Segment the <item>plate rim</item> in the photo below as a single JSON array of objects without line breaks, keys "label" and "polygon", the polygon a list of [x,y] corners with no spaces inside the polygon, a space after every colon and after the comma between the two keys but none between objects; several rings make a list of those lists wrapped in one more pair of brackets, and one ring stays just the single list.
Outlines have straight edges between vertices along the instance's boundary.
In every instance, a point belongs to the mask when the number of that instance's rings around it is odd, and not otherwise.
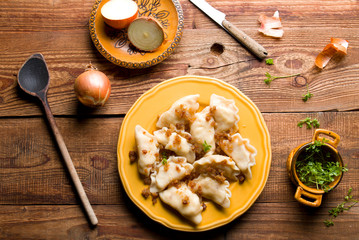
[{"label": "plate rim", "polygon": [[178,21],[176,32],[175,36],[170,46],[161,54],[155,58],[147,61],[137,62],[124,61],[119,59],[115,57],[108,51],[103,47],[100,40],[97,35],[96,30],[96,26],[95,21],[97,13],[99,6],[103,0],[96,0],[92,8],[89,21],[89,28],[90,34],[92,41],[96,48],[101,54],[104,57],[109,61],[118,66],[131,69],[140,69],[149,67],[157,64],[161,62],[174,52],[174,51],[181,39],[184,26],[184,17],[182,8],[179,0],[167,0],[173,3],[173,4],[176,9]]},{"label": "plate rim", "polygon": [[[142,94],[133,104],[126,114],[121,124],[120,135],[119,133],[117,148],[117,165],[122,185],[125,190],[127,195],[135,205],[143,211],[149,218],[171,229],[186,232],[201,232],[206,231],[226,225],[246,212],[256,201],[262,192],[267,182],[269,175],[272,157],[270,135],[263,117],[257,106],[245,95],[237,88],[230,84],[218,79],[210,77],[193,75],[186,75],[182,76],[176,77],[164,81],[156,85]],[[165,87],[169,84],[173,84],[177,82],[185,82],[188,81],[192,82],[194,81],[209,82],[232,91],[241,97],[249,106],[254,113],[259,122],[260,129],[265,140],[264,165],[264,170],[262,174],[263,179],[251,197],[246,203],[245,205],[235,211],[228,217],[220,221],[216,221],[200,228],[192,227],[189,224],[188,227],[178,226],[178,224],[172,224],[163,217],[155,216],[132,195],[131,191],[128,188],[128,181],[122,175],[120,170],[124,171],[123,166],[125,164],[121,164],[120,153],[121,146],[125,143],[121,143],[121,139],[124,133],[129,118],[137,107],[148,97]]]}]

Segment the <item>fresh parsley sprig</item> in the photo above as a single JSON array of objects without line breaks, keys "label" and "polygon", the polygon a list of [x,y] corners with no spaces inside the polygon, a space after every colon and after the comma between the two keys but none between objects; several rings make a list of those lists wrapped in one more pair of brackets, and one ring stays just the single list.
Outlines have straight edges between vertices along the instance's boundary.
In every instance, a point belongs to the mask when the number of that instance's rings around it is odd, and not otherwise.
[{"label": "fresh parsley sprig", "polygon": [[324,223],[327,227],[333,226],[334,224],[333,219],[335,218],[341,213],[345,211],[347,211],[359,202],[359,200],[357,200],[353,199],[352,192],[352,188],[349,188],[347,195],[344,197],[344,201],[341,203],[336,206],[338,207],[333,208],[330,210],[329,211],[330,219],[325,220]]},{"label": "fresh parsley sprig", "polygon": [[315,117],[313,120],[309,117],[308,117],[304,119],[299,121],[297,125],[298,127],[302,128],[304,123],[305,124],[306,124],[307,129],[311,129],[312,127],[314,128],[318,128],[320,127],[320,123]]},{"label": "fresh parsley sprig", "polygon": [[309,87],[307,83],[306,85],[307,89],[307,93],[303,95],[302,99],[305,103],[306,102],[313,96],[313,94],[309,92]]},{"label": "fresh parsley sprig", "polygon": [[165,165],[167,164],[168,158],[166,152],[162,152],[162,156],[161,154],[162,160],[162,164]]},{"label": "fresh parsley sprig", "polygon": [[305,154],[300,156],[296,162],[296,170],[299,178],[302,183],[310,187],[314,185],[317,189],[321,189],[325,191],[329,191],[330,189],[329,184],[333,182],[335,178],[339,176],[344,172],[349,170],[344,166],[340,166],[339,162],[332,160],[330,152],[325,152],[323,149],[323,145],[329,141],[324,138],[323,137],[322,141],[314,141],[314,143],[309,145],[305,150]]},{"label": "fresh parsley sprig", "polygon": [[306,149],[306,151],[310,152],[311,153],[318,153],[322,150],[321,149],[320,147],[324,145],[326,143],[330,141],[325,138],[321,138],[323,139],[321,141],[317,140],[314,141],[312,145],[311,143]]},{"label": "fresh parsley sprig", "polygon": [[272,76],[270,73],[266,72],[265,75],[267,77],[264,81],[267,85],[271,85],[270,84],[273,80],[283,78],[287,78],[296,76],[300,75],[300,73],[291,75],[283,76]]}]

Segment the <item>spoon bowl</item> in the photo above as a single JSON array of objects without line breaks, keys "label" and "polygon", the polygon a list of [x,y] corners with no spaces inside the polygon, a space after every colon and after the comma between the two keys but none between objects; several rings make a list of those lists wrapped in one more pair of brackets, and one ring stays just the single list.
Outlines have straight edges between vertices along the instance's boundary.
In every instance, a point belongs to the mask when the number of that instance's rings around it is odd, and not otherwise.
[{"label": "spoon bowl", "polygon": [[24,63],[19,72],[18,77],[18,81],[20,88],[30,95],[37,96],[39,92],[46,93],[49,85],[49,73],[44,59],[41,54],[34,54]]},{"label": "spoon bowl", "polygon": [[40,54],[33,54],[22,66],[18,74],[18,83],[21,89],[30,95],[38,97],[41,101],[44,107],[46,115],[60,150],[66,166],[80,199],[83,206],[92,225],[96,226],[98,222],[97,218],[93,210],[82,185],[72,161],[67,148],[60,132],[57,126],[49,105],[47,99],[47,92],[50,80],[47,66],[43,56]]}]

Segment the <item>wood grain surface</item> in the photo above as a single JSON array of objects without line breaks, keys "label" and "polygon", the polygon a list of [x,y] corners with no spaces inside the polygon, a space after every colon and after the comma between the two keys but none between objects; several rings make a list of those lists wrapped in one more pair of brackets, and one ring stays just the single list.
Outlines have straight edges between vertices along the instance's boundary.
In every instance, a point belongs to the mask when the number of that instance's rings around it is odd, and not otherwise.
[{"label": "wood grain surface", "polygon": [[[187,0],[180,0],[184,15],[184,29],[182,38],[174,53],[162,63],[147,69],[133,70],[118,67],[107,61],[95,48],[89,35],[89,17],[95,0],[2,0],[0,6],[0,239],[226,239],[359,239],[359,205],[353,208],[334,219],[335,226],[328,228],[322,222],[330,217],[327,211],[341,203],[350,186],[355,198],[359,198],[359,2],[351,0],[336,1],[279,0],[268,1],[208,0],[213,6],[227,14],[227,19],[265,47],[274,61],[274,65],[267,65],[253,56],[234,39]],[[232,222],[220,228],[200,233],[185,233],[171,230],[151,220],[134,205],[123,190],[117,168],[117,144],[119,131],[125,114],[138,97],[152,87],[165,80],[182,75],[197,75],[215,77],[235,86],[250,98],[262,112],[270,133],[273,156],[269,178],[263,192],[253,206],[244,214]],[[295,186],[291,183],[286,171],[286,160],[291,150],[300,144],[311,140],[314,130],[297,127],[297,122],[307,117],[318,118],[323,128],[336,132],[341,136],[339,151],[349,170],[344,176],[339,186],[324,197],[322,206],[315,209],[304,207],[294,200]],[[99,220],[98,228],[91,228],[80,205],[49,126],[39,102],[21,92],[16,82],[18,70],[26,59],[35,52],[43,53],[50,72],[49,103],[84,188]],[[90,62],[107,75],[112,83],[112,92],[108,103],[100,109],[88,109],[77,101],[73,88],[75,79]],[[349,43],[348,55],[332,59],[324,69],[320,70],[314,66],[315,57],[330,41],[331,37],[345,38]],[[259,14],[271,15],[279,9],[285,35],[280,39],[265,37],[257,31]],[[264,82],[266,72],[279,76],[301,73],[301,78],[276,79],[268,87]],[[306,83],[314,96],[307,102],[302,102],[302,95],[306,93]]]}]

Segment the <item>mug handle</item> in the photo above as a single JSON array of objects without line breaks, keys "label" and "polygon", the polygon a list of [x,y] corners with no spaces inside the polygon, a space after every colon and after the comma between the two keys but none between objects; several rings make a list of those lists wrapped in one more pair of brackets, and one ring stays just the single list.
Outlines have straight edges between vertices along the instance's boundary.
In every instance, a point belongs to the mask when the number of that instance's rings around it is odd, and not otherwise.
[{"label": "mug handle", "polygon": [[323,129],[316,129],[314,134],[313,137],[313,141],[322,141],[323,139],[324,138],[318,135],[323,134],[328,136],[332,138],[334,139],[327,139],[329,144],[333,146],[334,148],[338,148],[337,147],[340,141],[340,136],[337,134],[331,131]]},{"label": "mug handle", "polygon": [[[302,187],[298,186],[294,197],[295,197],[296,200],[305,205],[312,207],[318,207],[321,205],[322,199],[322,195],[314,194],[308,192],[303,189]],[[303,198],[303,196],[307,197],[309,199],[313,199],[313,201],[308,200]]]}]

